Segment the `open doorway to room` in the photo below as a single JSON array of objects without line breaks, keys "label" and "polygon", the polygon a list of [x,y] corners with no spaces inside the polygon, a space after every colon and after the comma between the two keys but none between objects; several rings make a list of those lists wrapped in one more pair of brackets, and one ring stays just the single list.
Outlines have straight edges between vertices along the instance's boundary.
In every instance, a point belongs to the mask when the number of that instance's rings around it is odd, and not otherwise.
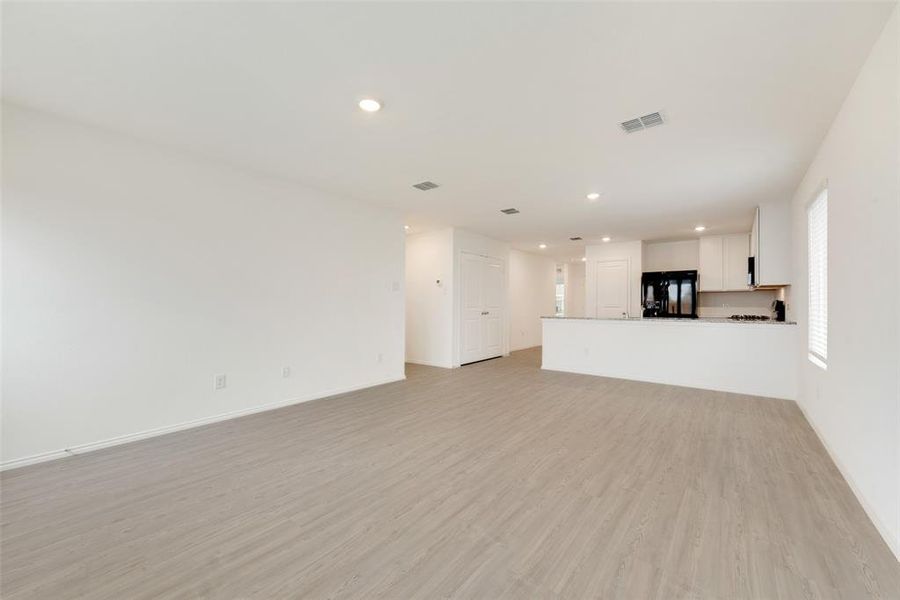
[{"label": "open doorway to room", "polygon": [[556,316],[565,317],[585,317],[585,263],[580,260],[576,262],[558,264],[556,272]]},{"label": "open doorway to room", "polygon": [[566,294],[565,275],[565,265],[557,265],[556,268],[555,293],[555,316],[560,317],[565,316],[565,298]]}]

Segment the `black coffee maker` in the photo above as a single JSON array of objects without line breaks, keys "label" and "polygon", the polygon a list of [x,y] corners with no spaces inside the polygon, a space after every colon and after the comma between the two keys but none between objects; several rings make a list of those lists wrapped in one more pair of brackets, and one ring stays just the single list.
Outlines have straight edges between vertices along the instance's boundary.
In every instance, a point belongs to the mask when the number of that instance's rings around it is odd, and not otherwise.
[{"label": "black coffee maker", "polygon": [[775,320],[779,322],[785,322],[786,313],[785,302],[781,300],[776,300],[771,304],[775,314]]}]

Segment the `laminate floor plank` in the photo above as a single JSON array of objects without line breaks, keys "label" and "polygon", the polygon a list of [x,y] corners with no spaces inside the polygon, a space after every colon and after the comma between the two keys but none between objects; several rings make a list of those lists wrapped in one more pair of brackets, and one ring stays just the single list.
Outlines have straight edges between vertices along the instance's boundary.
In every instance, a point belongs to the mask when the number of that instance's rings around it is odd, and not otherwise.
[{"label": "laminate floor plank", "polygon": [[450,370],[408,365],[407,380],[3,473],[0,482],[0,588],[3,599],[284,598],[487,598],[900,599],[900,569],[794,402],[540,370],[540,349],[529,349],[504,358]]}]

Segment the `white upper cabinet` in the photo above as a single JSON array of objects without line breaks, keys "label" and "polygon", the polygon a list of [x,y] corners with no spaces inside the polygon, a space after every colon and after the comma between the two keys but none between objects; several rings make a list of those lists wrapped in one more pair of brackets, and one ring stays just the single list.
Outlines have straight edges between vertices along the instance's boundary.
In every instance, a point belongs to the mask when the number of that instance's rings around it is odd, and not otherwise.
[{"label": "white upper cabinet", "polygon": [[722,236],[709,236],[700,238],[699,247],[698,291],[720,291],[724,289],[724,254],[723,250],[724,244]]},{"label": "white upper cabinet", "polygon": [[776,286],[791,285],[791,208],[789,202],[771,202],[759,206],[756,211],[751,236],[751,255],[755,257],[756,282],[757,286]]},{"label": "white upper cabinet", "polygon": [[743,290],[748,288],[748,261],[750,245],[750,234],[734,234],[723,236],[723,264],[724,290]]},{"label": "white upper cabinet", "polygon": [[754,282],[758,282],[759,278],[759,263],[758,259],[759,251],[759,218],[760,212],[758,206],[755,210],[750,237],[750,256],[755,258],[754,273]]},{"label": "white upper cabinet", "polygon": [[743,233],[720,236],[708,236],[700,238],[698,280],[698,291],[739,291],[748,289],[747,276],[748,257],[750,252],[750,234]]}]

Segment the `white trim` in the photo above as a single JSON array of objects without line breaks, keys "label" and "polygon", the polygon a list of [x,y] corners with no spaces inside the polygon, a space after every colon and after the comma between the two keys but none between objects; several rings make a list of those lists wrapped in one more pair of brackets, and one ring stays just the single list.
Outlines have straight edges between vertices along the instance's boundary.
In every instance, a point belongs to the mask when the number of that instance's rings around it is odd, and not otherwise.
[{"label": "white trim", "polygon": [[824,178],[820,183],[810,198],[806,201],[805,206],[805,210],[808,210],[809,207],[822,193],[827,191],[829,187],[829,182],[828,178]]},{"label": "white trim", "polygon": [[415,359],[407,358],[405,362],[409,364],[449,369],[453,369],[453,366],[444,363],[440,363],[436,361],[431,361]]},{"label": "white trim", "polygon": [[804,417],[822,444],[829,456],[848,485],[870,520],[893,554],[896,560],[900,563],[900,539],[892,539],[889,530],[878,518],[873,508],[868,502],[846,469],[820,432],[810,415],[804,408],[802,402],[796,402]]},{"label": "white trim", "polygon": [[815,365],[823,370],[827,370],[827,366],[826,362],[813,352],[809,351],[807,357],[809,361]]},{"label": "white trim", "polygon": [[128,443],[244,416],[306,402],[335,396],[389,383],[405,380],[405,374],[398,377],[392,377],[363,384],[321,392],[305,397],[296,397],[230,412],[192,420],[88,443],[76,445],[67,448],[0,462],[0,471],[8,470],[57,459],[81,454],[101,449]]}]

